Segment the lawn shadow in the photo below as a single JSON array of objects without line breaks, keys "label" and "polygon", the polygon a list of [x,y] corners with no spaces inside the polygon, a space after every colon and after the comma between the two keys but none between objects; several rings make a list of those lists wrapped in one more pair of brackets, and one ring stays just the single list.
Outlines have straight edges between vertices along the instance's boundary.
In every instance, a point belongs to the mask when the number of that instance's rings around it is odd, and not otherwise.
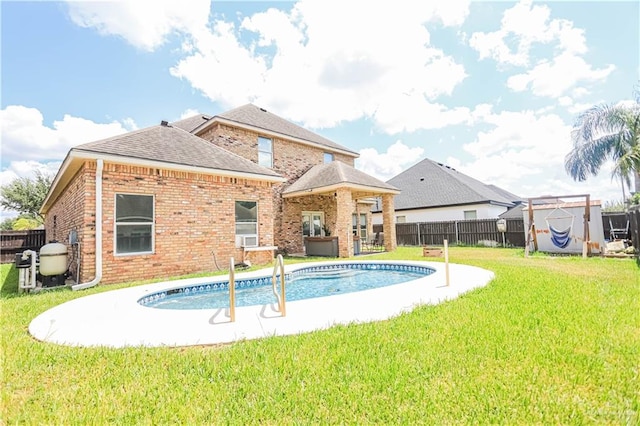
[{"label": "lawn shadow", "polygon": [[18,270],[14,264],[2,264],[1,266],[2,276],[0,282],[0,297],[4,298],[9,297],[16,296],[18,293],[18,281],[19,277]]}]

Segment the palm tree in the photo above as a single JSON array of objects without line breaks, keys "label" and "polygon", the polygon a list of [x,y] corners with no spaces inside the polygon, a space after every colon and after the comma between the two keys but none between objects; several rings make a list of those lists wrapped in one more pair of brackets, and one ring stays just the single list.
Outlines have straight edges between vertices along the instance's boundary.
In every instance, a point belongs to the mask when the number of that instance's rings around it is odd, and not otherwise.
[{"label": "palm tree", "polygon": [[635,102],[623,102],[613,105],[601,105],[595,106],[581,114],[574,125],[571,135],[573,146],[572,150],[565,156],[565,170],[574,180],[583,181],[590,175],[597,175],[602,165],[608,160],[612,160],[615,164],[611,176],[618,177],[631,188],[631,177],[635,176],[635,191],[640,193],[640,91],[636,91],[636,98]]}]

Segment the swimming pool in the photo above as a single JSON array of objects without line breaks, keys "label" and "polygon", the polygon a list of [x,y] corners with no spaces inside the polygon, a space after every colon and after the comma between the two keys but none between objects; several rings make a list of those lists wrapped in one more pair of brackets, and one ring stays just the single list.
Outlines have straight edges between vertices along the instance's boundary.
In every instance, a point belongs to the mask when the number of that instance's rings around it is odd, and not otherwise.
[{"label": "swimming pool", "polygon": [[[285,274],[286,298],[287,302],[368,290],[393,285],[423,277],[434,272],[433,268],[412,265],[363,263],[342,263],[307,267]],[[148,295],[138,301],[143,306],[161,309],[212,309],[229,307],[229,281],[222,281],[170,289]],[[274,296],[271,290],[272,276],[235,280],[236,307],[270,304],[274,302]]]},{"label": "swimming pool", "polygon": [[[396,260],[392,261],[359,261],[382,269],[391,264],[432,269],[433,273],[405,282],[357,292],[338,292],[333,296],[287,301],[285,317],[278,309],[275,300],[268,304],[237,307],[234,321],[230,321],[229,308],[203,309],[153,309],[142,305],[138,302],[148,296],[174,290],[230,281],[228,276],[214,276],[156,283],[100,292],[77,298],[51,308],[35,317],[29,325],[29,333],[37,340],[71,346],[116,348],[138,346],[148,347],[206,345],[235,342],[250,339],[297,334],[325,329],[340,324],[351,324],[386,320],[426,304],[435,304],[454,299],[471,290],[487,285],[494,276],[493,272],[476,267],[450,263],[450,285],[446,286],[444,263],[438,262]],[[285,276],[310,267],[329,267],[352,261],[293,263],[285,266]],[[270,284],[273,267],[260,270],[237,273],[236,281],[268,278]]]}]

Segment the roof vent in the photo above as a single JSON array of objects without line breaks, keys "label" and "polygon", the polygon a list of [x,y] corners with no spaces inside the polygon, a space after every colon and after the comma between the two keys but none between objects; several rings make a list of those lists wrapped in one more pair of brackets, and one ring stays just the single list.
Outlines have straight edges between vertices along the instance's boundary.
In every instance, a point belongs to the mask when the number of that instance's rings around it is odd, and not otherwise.
[{"label": "roof vent", "polygon": [[161,126],[166,126],[164,127],[168,126],[168,121],[162,120],[161,122]]},{"label": "roof vent", "polygon": [[422,176],[420,179],[421,182],[425,180],[424,176],[423,178]]}]

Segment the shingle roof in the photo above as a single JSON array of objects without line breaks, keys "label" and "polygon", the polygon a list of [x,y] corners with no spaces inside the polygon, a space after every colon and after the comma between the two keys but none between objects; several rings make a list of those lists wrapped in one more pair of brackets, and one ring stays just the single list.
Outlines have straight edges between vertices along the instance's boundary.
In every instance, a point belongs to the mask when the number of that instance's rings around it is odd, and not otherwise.
[{"label": "shingle roof", "polygon": [[403,191],[397,195],[394,202],[396,210],[400,210],[446,206],[459,205],[475,203],[490,203],[507,206],[511,206],[514,204],[510,198],[505,196],[503,191],[496,191],[488,185],[461,173],[452,168],[428,159],[425,159],[391,179],[387,182]]},{"label": "shingle roof", "polygon": [[214,118],[218,117],[241,124],[266,130],[306,141],[329,148],[345,152],[357,157],[358,153],[293,123],[252,104],[245,105],[217,115]]},{"label": "shingle roof", "polygon": [[365,187],[371,189],[371,192],[386,193],[395,193],[400,192],[394,186],[379,180],[346,164],[339,161],[332,161],[334,162],[314,166],[308,170],[305,174],[283,191],[283,195],[306,192],[339,186],[349,186],[361,188]]},{"label": "shingle roof", "polygon": [[212,117],[209,115],[202,114],[198,114],[193,116],[177,121],[171,123],[172,126],[180,128],[186,131],[191,133],[197,128],[208,121]]},{"label": "shingle roof", "polygon": [[225,150],[178,127],[159,125],[105,139],[76,146],[71,151],[76,151],[99,153],[161,162],[184,166],[200,167],[215,170],[259,175],[273,177],[281,177],[278,174],[251,161]]}]

